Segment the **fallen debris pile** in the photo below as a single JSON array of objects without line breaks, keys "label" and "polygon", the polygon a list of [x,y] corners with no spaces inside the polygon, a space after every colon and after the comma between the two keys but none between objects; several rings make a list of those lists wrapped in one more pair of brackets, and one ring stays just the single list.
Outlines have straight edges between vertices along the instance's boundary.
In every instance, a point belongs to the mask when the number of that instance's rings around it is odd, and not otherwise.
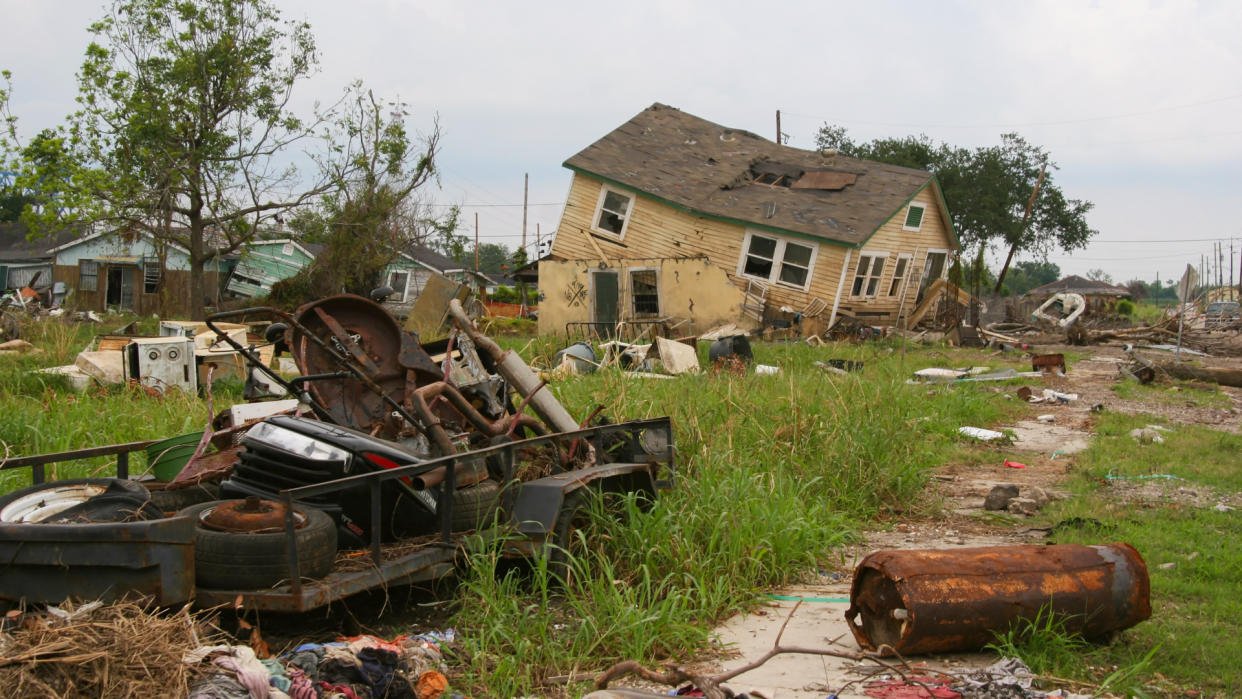
[{"label": "fallen debris pile", "polygon": [[0,685],[8,696],[144,698],[158,696],[185,696],[192,670],[182,662],[182,655],[209,638],[209,630],[185,608],[173,613],[155,611],[131,602],[108,604],[94,602],[78,607],[48,607],[47,614],[27,614],[16,629],[0,636]]}]

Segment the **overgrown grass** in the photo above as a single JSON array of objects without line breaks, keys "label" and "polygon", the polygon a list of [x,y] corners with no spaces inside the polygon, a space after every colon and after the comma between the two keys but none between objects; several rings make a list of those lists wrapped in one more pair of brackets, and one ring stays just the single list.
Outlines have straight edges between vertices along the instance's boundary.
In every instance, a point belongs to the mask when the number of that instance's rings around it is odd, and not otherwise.
[{"label": "overgrown grass", "polygon": [[[542,689],[548,676],[588,675],[624,658],[648,662],[689,657],[706,646],[714,622],[755,602],[757,592],[795,580],[827,558],[865,522],[884,511],[931,507],[919,499],[930,470],[958,454],[963,443],[955,430],[963,424],[992,425],[1016,407],[977,385],[937,386],[905,384],[911,371],[943,360],[885,345],[813,347],[789,343],[754,345],[757,362],[781,366],[779,375],[708,373],[669,380],[635,378],[612,369],[556,382],[550,387],[574,414],[586,414],[600,404],[614,420],[670,415],[675,426],[680,482],[647,512],[631,511],[627,517],[598,524],[589,554],[577,560],[568,590],[559,595],[539,565],[526,576],[496,576],[495,553],[481,553],[465,578],[456,625],[461,630],[466,682],[495,696],[519,695]],[[830,358],[864,361],[864,371],[846,376],[821,371],[811,362]],[[547,363],[564,342],[543,339],[528,350]]]},{"label": "overgrown grass", "polygon": [[1242,656],[1242,606],[1237,587],[1242,577],[1242,552],[1235,543],[1242,537],[1242,510],[1217,511],[1215,504],[1242,491],[1242,469],[1238,469],[1238,454],[1242,452],[1242,436],[1194,426],[1178,426],[1164,434],[1165,444],[1141,444],[1127,436],[1131,429],[1159,422],[1153,417],[1109,414],[1100,417],[1095,443],[1078,461],[1078,476],[1071,482],[1079,497],[1052,505],[1047,513],[1048,521],[1074,523],[1056,528],[1056,542],[1073,543],[1130,542],[1146,560],[1151,581],[1153,617],[1122,634],[1119,642],[1093,648],[1086,658],[1058,665],[1056,673],[1099,683],[1117,668],[1124,670],[1142,664],[1145,671],[1134,674],[1163,693],[1178,689],[1206,690],[1211,696],[1242,696],[1242,672],[1236,660]]},{"label": "overgrown grass", "polygon": [[1170,384],[1144,385],[1131,380],[1115,384],[1110,388],[1119,398],[1165,405],[1183,405],[1195,407],[1229,407],[1232,403],[1228,395],[1222,392],[1218,386],[1193,382],[1174,382]]},{"label": "overgrown grass", "polygon": [[[66,323],[53,318],[25,326],[22,338],[34,343],[39,352],[0,356],[0,456],[25,456],[151,439],[161,439],[203,429],[208,417],[206,403],[201,398],[173,390],[163,397],[151,397],[140,389],[124,386],[94,386],[85,393],[75,393],[66,378],[37,371],[47,367],[73,364],[78,353],[88,347],[95,335],[105,332],[102,326]],[[48,477],[60,478],[115,474],[115,457],[103,457],[49,466]],[[0,493],[29,485],[29,470],[0,471]],[[238,399],[238,386],[216,389],[216,410],[222,409]],[[122,326],[133,318],[109,319],[110,325]],[[131,465],[140,472],[141,462]]]}]

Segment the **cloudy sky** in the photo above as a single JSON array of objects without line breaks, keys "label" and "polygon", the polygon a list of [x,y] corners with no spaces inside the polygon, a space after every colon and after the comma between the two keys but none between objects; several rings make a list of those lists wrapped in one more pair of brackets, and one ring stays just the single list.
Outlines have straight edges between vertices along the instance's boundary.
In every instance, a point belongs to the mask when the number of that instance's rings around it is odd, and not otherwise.
[{"label": "cloudy sky", "polygon": [[[528,241],[555,229],[571,177],[561,162],[655,101],[773,139],[778,108],[791,146],[812,148],[816,130],[825,122],[844,125],[856,140],[917,134],[967,147],[996,144],[1002,132],[1014,131],[1053,152],[1056,182],[1068,196],[1096,203],[1088,221],[1100,233],[1087,250],[1050,257],[1068,274],[1103,268],[1114,280],[1172,278],[1214,251],[1215,242],[1233,243],[1235,271],[1242,249],[1242,3],[1126,0],[993,2],[734,2],[730,0],[608,3],[374,0],[278,0],[283,16],[310,22],[321,52],[321,71],[298,92],[299,108],[333,100],[347,83],[360,78],[377,93],[409,101],[416,125],[426,129],[437,114],[443,132],[440,188],[431,195],[439,205],[465,204],[464,224],[472,234],[477,212],[481,239],[514,247],[521,241],[523,175],[530,173]],[[81,0],[0,0],[0,67],[13,71],[14,109],[26,134],[59,122],[73,107],[75,73],[89,38],[84,27],[101,14],[101,2]]]}]

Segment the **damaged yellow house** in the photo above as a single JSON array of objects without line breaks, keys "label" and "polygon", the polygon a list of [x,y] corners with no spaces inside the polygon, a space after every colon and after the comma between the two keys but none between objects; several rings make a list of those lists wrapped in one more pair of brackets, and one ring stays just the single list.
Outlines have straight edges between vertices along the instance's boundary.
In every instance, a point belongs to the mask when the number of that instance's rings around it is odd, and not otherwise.
[{"label": "damaged yellow house", "polygon": [[870,324],[893,324],[913,309],[923,288],[946,273],[949,259],[959,248],[936,177],[923,171],[775,144],[746,131],[727,128],[661,104],[655,104],[563,163],[574,173],[567,203],[548,256],[539,263],[539,284],[546,297],[540,307],[540,333],[563,332],[568,324],[594,324],[602,332],[619,323],[663,321],[679,325],[679,334],[699,333],[725,322],[754,327],[797,313],[832,324],[844,314]]}]

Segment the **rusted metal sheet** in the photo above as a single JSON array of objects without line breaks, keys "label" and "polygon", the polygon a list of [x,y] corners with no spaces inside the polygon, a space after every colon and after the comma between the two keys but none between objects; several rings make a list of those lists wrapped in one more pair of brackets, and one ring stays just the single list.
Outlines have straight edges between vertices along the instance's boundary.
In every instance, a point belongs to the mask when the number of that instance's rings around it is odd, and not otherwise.
[{"label": "rusted metal sheet", "polygon": [[365,298],[346,294],[321,299],[299,308],[294,317],[295,325],[291,328],[289,345],[303,375],[331,374],[341,370],[341,357],[352,359],[358,370],[354,377],[311,382],[308,389],[318,402],[326,408],[335,423],[368,431],[382,424],[394,405],[400,405],[405,398],[407,386],[407,370],[416,376],[415,385],[436,380],[441,377],[439,369],[411,338],[407,337],[393,317],[379,305]]},{"label": "rusted metal sheet", "polygon": [[871,553],[856,568],[846,618],[858,643],[866,649],[905,655],[980,649],[1019,620],[1033,620],[1050,609],[1064,624],[1065,631],[1093,638],[1135,625],[1151,616],[1149,579],[1146,565],[1136,550],[1126,543],[1102,545],[1011,546],[933,550],[888,550]]},{"label": "rusted metal sheet", "polygon": [[132,594],[152,597],[160,605],[180,604],[194,596],[194,522],[186,517],[133,522],[59,525],[53,524],[3,525],[0,529],[0,557],[5,563],[0,569],[0,598],[36,602],[58,603],[68,598],[116,600]]}]

